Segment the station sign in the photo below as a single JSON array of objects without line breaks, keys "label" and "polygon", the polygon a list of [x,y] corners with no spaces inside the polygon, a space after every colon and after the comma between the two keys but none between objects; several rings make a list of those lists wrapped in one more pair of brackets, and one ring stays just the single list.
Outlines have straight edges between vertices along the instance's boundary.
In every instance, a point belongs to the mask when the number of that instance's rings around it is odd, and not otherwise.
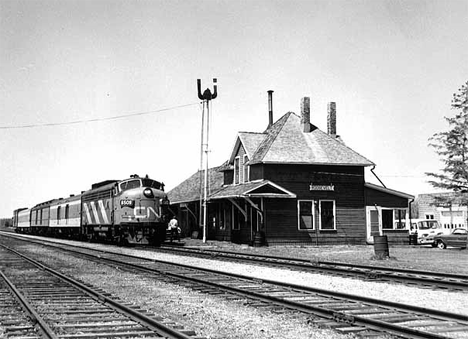
[{"label": "station sign", "polygon": [[312,183],[311,183],[309,187],[309,190],[312,191],[335,191],[334,186],[333,184],[325,185],[316,185]]}]

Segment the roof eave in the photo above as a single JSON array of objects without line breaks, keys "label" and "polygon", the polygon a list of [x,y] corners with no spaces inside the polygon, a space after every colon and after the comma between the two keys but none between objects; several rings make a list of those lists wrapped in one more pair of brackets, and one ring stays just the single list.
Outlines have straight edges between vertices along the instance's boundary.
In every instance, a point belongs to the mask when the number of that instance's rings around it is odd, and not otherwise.
[{"label": "roof eave", "polygon": [[367,167],[374,166],[375,164],[371,162],[367,163],[340,163],[318,162],[295,162],[273,161],[250,161],[250,165],[259,164],[275,164],[296,165],[327,165],[329,166],[333,165],[340,166],[350,166],[363,167]]},{"label": "roof eave", "polygon": [[367,183],[367,182],[363,185],[368,188],[373,189],[386,193],[390,194],[404,198],[409,199],[415,199],[415,196],[402,192],[391,189],[384,187],[379,186],[371,183]]}]

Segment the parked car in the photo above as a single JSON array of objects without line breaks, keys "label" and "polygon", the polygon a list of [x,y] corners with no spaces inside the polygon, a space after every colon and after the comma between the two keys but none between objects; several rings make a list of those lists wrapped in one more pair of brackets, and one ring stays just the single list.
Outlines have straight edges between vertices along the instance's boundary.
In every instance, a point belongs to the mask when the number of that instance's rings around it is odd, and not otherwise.
[{"label": "parked car", "polygon": [[441,234],[434,236],[434,241],[439,249],[444,249],[448,246],[466,248],[468,244],[468,231],[463,228],[455,228],[451,233],[447,234]]}]

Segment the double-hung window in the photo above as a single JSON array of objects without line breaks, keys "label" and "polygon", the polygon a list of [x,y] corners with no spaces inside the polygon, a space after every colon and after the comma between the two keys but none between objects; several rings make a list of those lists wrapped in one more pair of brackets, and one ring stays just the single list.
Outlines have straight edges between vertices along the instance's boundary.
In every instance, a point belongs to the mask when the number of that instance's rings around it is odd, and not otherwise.
[{"label": "double-hung window", "polygon": [[248,182],[249,180],[249,166],[245,164],[248,162],[248,157],[249,156],[245,155],[243,157],[243,182]]},{"label": "double-hung window", "polygon": [[312,200],[298,200],[298,229],[301,230],[313,230],[315,229],[314,224],[314,201]]},{"label": "double-hung window", "polygon": [[319,202],[320,220],[320,230],[336,230],[335,206],[335,201],[333,200],[320,200]]},{"label": "double-hung window", "polygon": [[240,158],[239,156],[234,159],[234,184],[239,184],[240,182]]}]

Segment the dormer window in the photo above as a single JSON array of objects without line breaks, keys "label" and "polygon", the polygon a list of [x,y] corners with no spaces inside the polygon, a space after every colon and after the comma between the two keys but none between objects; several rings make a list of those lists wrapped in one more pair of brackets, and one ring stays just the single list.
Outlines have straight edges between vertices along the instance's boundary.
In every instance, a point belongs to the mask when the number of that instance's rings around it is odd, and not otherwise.
[{"label": "dormer window", "polygon": [[249,180],[249,166],[245,164],[248,162],[248,157],[249,156],[245,155],[243,157],[243,182],[248,182]]},{"label": "dormer window", "polygon": [[240,182],[240,158],[238,155],[234,160],[234,184],[239,184]]}]

